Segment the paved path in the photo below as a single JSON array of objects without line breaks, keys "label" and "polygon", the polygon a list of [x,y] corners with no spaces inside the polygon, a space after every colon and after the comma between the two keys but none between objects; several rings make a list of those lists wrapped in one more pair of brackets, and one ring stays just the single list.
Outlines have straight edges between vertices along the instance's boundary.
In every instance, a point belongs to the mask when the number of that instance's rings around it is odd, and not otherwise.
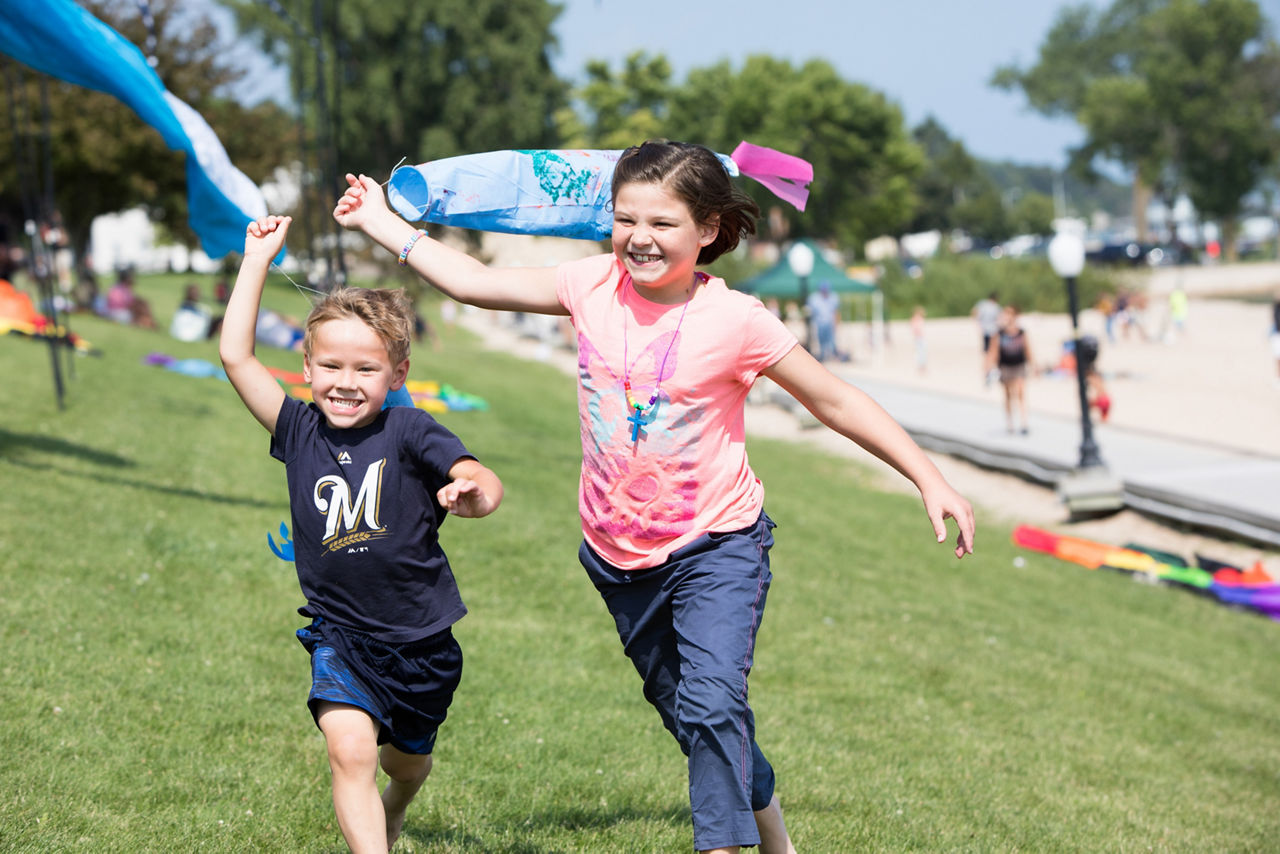
[{"label": "paved path", "polygon": [[[1095,425],[1095,437],[1115,488],[1125,505],[1141,512],[1231,534],[1274,546],[1280,546],[1280,458],[1196,441],[1107,425]],[[1006,434],[1002,404],[899,385],[862,376],[853,381],[882,405],[923,447],[964,458],[984,467],[1014,472],[1038,482],[1057,486],[1069,496],[1073,490],[1087,500],[1091,492],[1107,493],[1107,483],[1082,482],[1071,476],[1078,466],[1081,431],[1079,419],[1032,412],[1029,436]]]}]

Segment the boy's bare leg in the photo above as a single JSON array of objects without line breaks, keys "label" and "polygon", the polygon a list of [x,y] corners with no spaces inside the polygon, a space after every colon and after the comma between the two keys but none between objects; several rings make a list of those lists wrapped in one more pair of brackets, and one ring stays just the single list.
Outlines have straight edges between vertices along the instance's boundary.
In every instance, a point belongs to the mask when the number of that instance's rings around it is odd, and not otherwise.
[{"label": "boy's bare leg", "polygon": [[761,838],[759,849],[760,854],[797,854],[789,836],[783,818],[778,798],[775,794],[770,802],[765,808],[754,813],[757,825]]},{"label": "boy's bare leg", "polygon": [[332,790],[335,812],[344,837],[353,854],[385,854],[388,850],[384,812],[376,784],[376,772],[378,764],[377,725],[369,715],[356,707],[333,703],[323,703],[317,721],[325,736],[332,776]]},{"label": "boy's bare leg", "polygon": [[407,754],[386,743],[381,751],[381,766],[390,779],[381,796],[381,800],[385,813],[386,836],[388,848],[393,847],[400,834],[407,807],[429,775],[432,767],[432,755]]}]

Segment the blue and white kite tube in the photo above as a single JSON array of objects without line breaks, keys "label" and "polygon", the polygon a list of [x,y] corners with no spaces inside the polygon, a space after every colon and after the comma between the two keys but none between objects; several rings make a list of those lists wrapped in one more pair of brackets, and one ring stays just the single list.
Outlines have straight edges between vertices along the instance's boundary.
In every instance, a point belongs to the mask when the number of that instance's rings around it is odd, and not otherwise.
[{"label": "blue and white kite tube", "polygon": [[[395,169],[387,185],[388,202],[404,219],[486,231],[602,240],[612,233],[611,179],[622,150],[509,150],[459,156]],[[812,180],[812,167],[807,161],[743,142],[731,156],[716,154],[731,175],[745,174],[760,181],[802,211],[809,191],[802,186]]]},{"label": "blue and white kite tube", "polygon": [[214,132],[197,112],[167,90],[138,48],[71,0],[0,0],[0,51],[39,71],[80,86],[106,92],[122,101],[159,132],[168,147],[186,152],[189,222],[207,255],[214,259],[243,249],[245,228],[251,220],[266,215],[267,206],[260,189],[231,163]]}]

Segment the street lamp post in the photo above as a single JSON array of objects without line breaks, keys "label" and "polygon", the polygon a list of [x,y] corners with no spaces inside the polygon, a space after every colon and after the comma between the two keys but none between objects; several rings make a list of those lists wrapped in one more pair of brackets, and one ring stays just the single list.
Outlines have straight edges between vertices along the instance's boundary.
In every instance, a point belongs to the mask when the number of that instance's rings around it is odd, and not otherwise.
[{"label": "street lamp post", "polygon": [[808,304],[809,289],[808,280],[813,271],[815,260],[814,251],[807,244],[797,241],[792,245],[787,254],[788,265],[793,274],[799,278],[799,293],[800,309],[804,325],[804,348],[812,353],[811,320]]},{"label": "street lamp post", "polygon": [[1066,285],[1074,344],[1077,386],[1081,412],[1082,441],[1080,447],[1079,469],[1104,468],[1104,463],[1094,438],[1087,393],[1085,355],[1081,345],[1078,318],[1077,278],[1083,269],[1085,258],[1084,243],[1078,235],[1060,231],[1051,241],[1048,248],[1049,261],[1056,274],[1063,278]]}]

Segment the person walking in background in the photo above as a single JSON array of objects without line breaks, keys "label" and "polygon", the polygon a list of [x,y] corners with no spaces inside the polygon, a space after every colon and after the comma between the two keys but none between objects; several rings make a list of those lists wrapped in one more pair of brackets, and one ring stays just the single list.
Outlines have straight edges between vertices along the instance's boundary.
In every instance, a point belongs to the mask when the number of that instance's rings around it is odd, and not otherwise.
[{"label": "person walking in background", "polygon": [[1172,344],[1184,334],[1189,312],[1189,304],[1187,294],[1182,286],[1178,285],[1170,294],[1168,307],[1170,325],[1166,337],[1166,343]]},{"label": "person walking in background", "polygon": [[1015,408],[1021,426],[1018,432],[1025,436],[1029,431],[1025,393],[1025,383],[1029,365],[1033,364],[1030,343],[1020,324],[1020,311],[1016,305],[1009,305],[1002,310],[998,332],[991,340],[987,356],[986,370],[996,369],[1004,392],[1004,403],[1008,433],[1015,434]]},{"label": "person walking in background", "polygon": [[976,303],[971,312],[971,316],[976,320],[980,332],[984,357],[989,350],[991,340],[999,331],[1001,307],[997,299],[997,294],[993,291]]},{"label": "person walking in background", "polygon": [[927,372],[927,343],[925,337],[925,320],[926,312],[923,306],[917,305],[914,309],[910,321],[910,325],[913,341],[916,366],[919,373],[923,375]]},{"label": "person walking in background", "polygon": [[1110,294],[1105,292],[1100,295],[1096,305],[1096,310],[1103,316],[1105,332],[1109,343],[1115,343],[1114,324],[1115,326],[1115,298]]},{"label": "person walking in background", "polygon": [[837,327],[840,315],[840,298],[832,289],[829,282],[820,283],[819,289],[808,297],[807,303],[811,320],[818,342],[818,362],[824,362],[839,356],[836,339]]},{"label": "person walking in background", "polygon": [[1280,388],[1280,290],[1277,290],[1272,305],[1272,325],[1269,338],[1273,355],[1276,359],[1278,375],[1276,381],[1277,388]]}]

